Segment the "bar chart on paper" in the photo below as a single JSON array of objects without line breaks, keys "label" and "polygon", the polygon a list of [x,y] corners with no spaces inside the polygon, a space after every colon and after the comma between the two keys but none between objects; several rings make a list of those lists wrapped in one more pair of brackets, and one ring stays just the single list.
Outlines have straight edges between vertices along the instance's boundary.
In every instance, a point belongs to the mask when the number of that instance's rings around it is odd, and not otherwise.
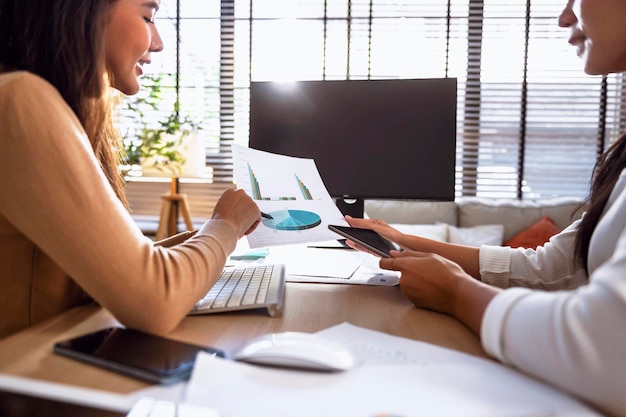
[{"label": "bar chart on paper", "polygon": [[[289,230],[293,231],[309,229],[321,225],[321,217],[317,214],[313,212],[301,210],[289,210],[282,209],[268,213],[273,219],[262,219],[264,226],[278,230]],[[273,198],[262,194],[258,180],[250,164],[248,162],[248,169],[252,199],[259,201],[297,201],[298,197],[294,195],[278,195]],[[298,188],[299,193],[301,200],[313,200],[313,197],[309,189],[296,173],[293,179]]]},{"label": "bar chart on paper", "polygon": [[[250,183],[251,195],[254,200],[277,201],[290,201],[297,200],[296,195],[280,195],[282,188],[279,189],[278,193],[274,198],[265,195],[261,192],[261,188],[258,180],[249,162],[247,164]],[[313,200],[313,197],[309,189],[305,184],[298,176],[297,174],[293,174],[293,179],[298,188],[297,194],[301,194],[301,199],[306,200]],[[278,185],[284,187],[284,181],[281,175],[281,181],[283,184]]]},{"label": "bar chart on paper", "polygon": [[328,224],[345,224],[344,220],[325,187],[313,160],[273,154],[233,144],[234,170],[237,187],[247,192],[257,203],[260,209],[273,218],[262,218],[262,223],[248,238],[250,247],[268,246],[311,242],[335,239],[336,235],[326,229]]}]

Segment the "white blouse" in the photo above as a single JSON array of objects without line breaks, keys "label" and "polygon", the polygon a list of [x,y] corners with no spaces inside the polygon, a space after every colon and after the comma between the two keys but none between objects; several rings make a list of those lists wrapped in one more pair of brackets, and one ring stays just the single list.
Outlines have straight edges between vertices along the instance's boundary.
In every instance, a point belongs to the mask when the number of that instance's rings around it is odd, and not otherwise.
[{"label": "white blouse", "polygon": [[[507,289],[494,298],[487,307],[481,324],[481,340],[486,351],[501,361],[555,385],[612,415],[626,416],[626,169],[617,181],[603,214],[590,241],[588,262],[589,276],[573,264],[574,240],[578,222],[574,223],[537,250],[485,247],[480,250],[481,280]],[[521,286],[535,288],[511,288]],[[552,290],[547,292],[535,289]]]}]

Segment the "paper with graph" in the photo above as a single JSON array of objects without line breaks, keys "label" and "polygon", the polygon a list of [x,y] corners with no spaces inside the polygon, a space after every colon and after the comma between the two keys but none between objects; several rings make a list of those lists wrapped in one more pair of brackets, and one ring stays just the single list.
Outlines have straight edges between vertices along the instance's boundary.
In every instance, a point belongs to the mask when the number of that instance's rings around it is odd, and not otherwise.
[{"label": "paper with graph", "polygon": [[262,222],[253,233],[248,236],[248,243],[251,248],[333,240],[339,238],[337,234],[328,230],[328,224],[346,224],[341,213],[330,196],[312,159],[298,158],[269,153],[234,144],[232,148],[235,180],[238,188],[243,190],[254,199],[261,211],[270,215],[272,219],[262,218]]}]

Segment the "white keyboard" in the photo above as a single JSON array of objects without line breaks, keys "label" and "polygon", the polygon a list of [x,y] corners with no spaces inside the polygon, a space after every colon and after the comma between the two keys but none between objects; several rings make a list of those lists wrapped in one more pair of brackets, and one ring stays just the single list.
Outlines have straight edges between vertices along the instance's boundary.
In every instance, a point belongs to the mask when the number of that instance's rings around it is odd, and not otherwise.
[{"label": "white keyboard", "polygon": [[283,310],[285,287],[285,266],[281,263],[271,265],[259,265],[225,268],[217,281],[204,298],[198,301],[190,313],[191,315],[206,314],[230,311],[258,309],[265,308],[270,316],[279,316]]}]

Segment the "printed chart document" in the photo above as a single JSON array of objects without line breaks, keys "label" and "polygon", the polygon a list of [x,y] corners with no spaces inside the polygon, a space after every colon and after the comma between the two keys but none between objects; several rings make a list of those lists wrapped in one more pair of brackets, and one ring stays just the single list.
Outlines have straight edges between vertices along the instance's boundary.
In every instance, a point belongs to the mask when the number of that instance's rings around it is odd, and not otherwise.
[{"label": "printed chart document", "polygon": [[479,417],[547,417],[602,416],[574,398],[552,387],[498,363],[433,345],[362,328],[344,323],[319,332],[324,336],[347,343],[361,361],[360,366],[346,372],[334,373],[311,372],[264,367],[230,361],[200,353],[187,389],[186,402],[216,409],[221,415],[243,417],[271,416],[276,417],[338,417],[355,416],[370,417],[381,416],[414,417],[420,416]]},{"label": "printed chart document", "polygon": [[243,190],[254,199],[262,212],[269,214],[272,218],[262,218],[262,223],[247,238],[250,248],[324,241],[337,239],[338,235],[328,229],[329,224],[347,225],[342,214],[330,196],[312,159],[290,157],[261,151],[234,144],[232,148],[235,180],[238,188]]}]

